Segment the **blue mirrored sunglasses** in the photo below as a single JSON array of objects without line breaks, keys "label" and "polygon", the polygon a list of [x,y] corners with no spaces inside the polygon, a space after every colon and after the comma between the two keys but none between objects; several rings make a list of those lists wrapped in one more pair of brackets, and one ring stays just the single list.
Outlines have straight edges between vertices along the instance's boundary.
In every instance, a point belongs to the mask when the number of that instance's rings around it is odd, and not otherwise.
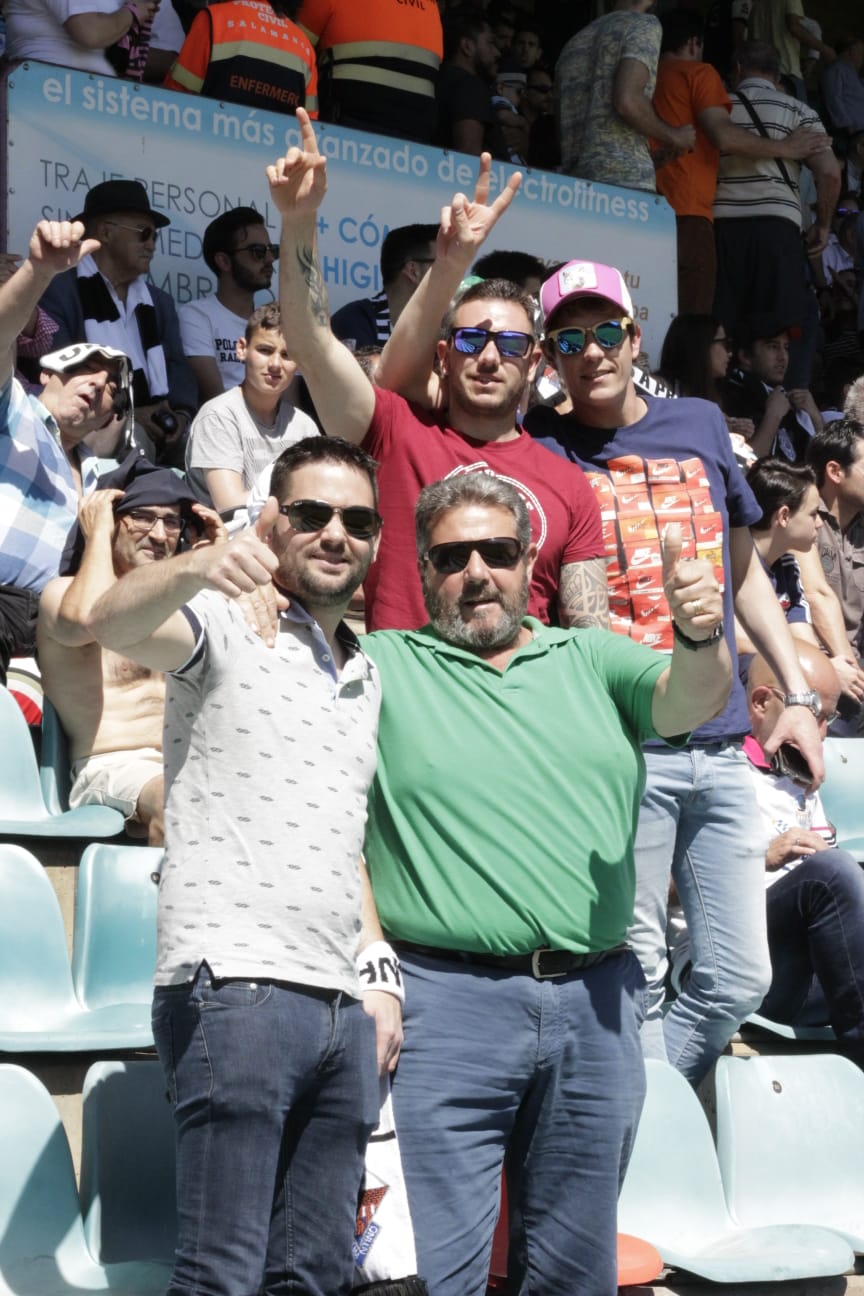
[{"label": "blue mirrored sunglasses", "polygon": [[618,320],[611,320],[600,323],[590,328],[583,328],[575,326],[564,327],[547,333],[545,339],[546,343],[563,355],[579,355],[592,338],[603,350],[610,350],[621,345],[628,328],[634,323],[630,317],[625,316]]},{"label": "blue mirrored sunglasses", "polygon": [[456,350],[463,354],[472,355],[480,354],[486,347],[490,340],[494,342],[500,356],[508,358],[524,358],[534,344],[534,337],[524,332],[507,330],[495,331],[477,327],[462,327],[451,330],[450,337]]}]

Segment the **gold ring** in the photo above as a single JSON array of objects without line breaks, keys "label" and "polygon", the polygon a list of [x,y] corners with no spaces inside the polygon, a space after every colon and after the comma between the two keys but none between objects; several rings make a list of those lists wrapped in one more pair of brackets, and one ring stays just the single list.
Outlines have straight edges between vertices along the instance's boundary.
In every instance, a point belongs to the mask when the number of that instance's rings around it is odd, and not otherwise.
[{"label": "gold ring", "polygon": [[699,599],[692,602],[692,616],[694,617],[702,615],[704,611],[703,605]]}]

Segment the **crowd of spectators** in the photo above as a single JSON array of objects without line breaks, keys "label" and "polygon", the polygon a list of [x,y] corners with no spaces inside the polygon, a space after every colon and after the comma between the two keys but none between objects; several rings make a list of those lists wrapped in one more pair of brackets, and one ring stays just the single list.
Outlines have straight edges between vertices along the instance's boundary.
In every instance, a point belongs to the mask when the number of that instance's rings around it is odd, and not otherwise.
[{"label": "crowd of spectators", "polygon": [[[403,29],[383,28],[377,5],[362,6],[312,1],[279,7],[277,26],[238,12],[268,7],[263,0],[222,0],[176,16],[189,30],[165,76],[177,92],[257,95],[239,101],[300,110],[306,152],[269,179],[284,220],[281,254],[253,206],[222,213],[204,233],[204,256],[217,292],[180,309],[146,279],[161,216],[138,181],[112,180],[90,189],[74,230],[40,222],[23,265],[8,257],[0,272],[1,440],[24,447],[20,463],[1,458],[0,667],[40,646],[48,695],[76,694],[65,715],[80,793],[119,806],[132,830],[162,842],[161,748],[153,718],[164,704],[159,645],[131,657],[90,633],[95,607],[134,571],[225,542],[226,531],[246,526],[243,552],[260,565],[263,536],[275,526],[271,466],[299,443],[324,482],[316,437],[342,438],[379,461],[378,482],[365,505],[308,498],[278,508],[300,535],[337,526],[370,548],[362,564],[367,628],[413,632],[428,619],[459,652],[478,652],[433,588],[479,565],[512,576],[530,548],[519,598],[533,625],[608,631],[676,656],[676,679],[709,651],[743,664],[715,709],[637,725],[643,739],[700,726],[688,747],[647,747],[648,786],[633,834],[636,917],[627,934],[647,981],[642,1045],[698,1083],[748,1012],[760,1007],[794,1023],[815,984],[841,1049],[862,1066],[863,958],[840,978],[829,949],[791,968],[781,956],[793,909],[803,945],[822,883],[842,891],[855,941],[864,900],[857,862],[838,858],[816,791],[824,735],[864,733],[864,216],[860,212],[864,141],[859,102],[864,39],[842,34],[828,45],[788,0],[731,3],[725,35],[713,6],[707,28],[688,10],[651,15],[647,0],[616,0],[611,12],[571,33],[508,5],[404,6]],[[679,309],[658,356],[646,356],[628,287],[617,268],[585,260],[547,263],[541,245],[476,256],[519,185],[515,178],[490,207],[479,196],[446,209],[442,224],[393,227],[382,245],[381,294],[329,314],[314,242],[320,171],[309,118],[409,137],[665,195],[677,216]],[[61,21],[50,57],[63,63],[61,39],[102,52],[134,31],[120,75],[150,76],[154,11],[134,3],[131,26]],[[439,480],[478,468],[519,485],[532,516],[505,497],[450,496],[432,516],[418,574],[413,550],[414,504]],[[527,533],[452,537],[441,519],[459,508],[491,511]],[[665,1014],[669,874],[680,902],[676,1004]],[[616,954],[629,896],[620,893],[598,952]],[[407,936],[408,953],[445,962],[450,943],[437,938]],[[188,622],[167,653],[171,671],[206,631]],[[384,879],[384,929],[399,931],[397,883]],[[382,667],[405,686],[404,708],[424,697],[380,647]],[[219,589],[214,558],[196,558],[197,589]],[[117,733],[146,698],[135,748]],[[453,1263],[425,1233],[420,1245],[433,1269]],[[409,1117],[409,1157],[424,1159],[416,1109]],[[279,305],[253,306],[279,267]],[[17,42],[12,1],[6,0],[10,58],[28,56]],[[77,510],[79,553],[71,564],[62,551]],[[770,761],[775,748],[791,744],[805,767]],[[687,596],[679,556],[707,583]],[[266,641],[272,608],[245,613]],[[12,369],[35,355],[29,395]],[[373,469],[340,449],[342,474]],[[435,1191],[414,1184],[416,1199],[432,1217]],[[680,552],[661,543],[669,524],[682,530]],[[472,850],[455,833],[447,841],[461,862]],[[729,754],[751,729],[746,765]],[[762,882],[771,880],[769,952]],[[484,961],[517,954],[493,941]],[[86,696],[107,722],[88,725]],[[586,918],[588,957],[599,932]],[[482,963],[468,935],[458,949]]]},{"label": "crowd of spectators", "polygon": [[[676,211],[680,305],[658,357],[639,354],[641,391],[713,405],[743,468],[766,459],[801,466],[845,413],[861,417],[864,218],[859,214],[861,133],[856,128],[864,40],[845,34],[828,45],[789,8],[782,41],[774,0],[730,6],[722,33],[717,5],[704,23],[694,11],[668,8],[656,19],[645,0],[617,0],[610,13],[569,33],[522,8],[502,4],[410,7],[381,54],[381,14],[364,8],[369,62],[355,60],[358,13],[312,0],[281,8],[277,26],[256,25],[228,11],[250,0],[223,0],[209,8],[177,11],[199,49],[210,39],[210,67],[247,59],[273,41],[307,42],[277,60],[289,78],[303,65],[307,89],[320,77],[322,115],[359,128],[411,124],[413,137],[434,137],[464,150],[532,161],[533,144],[563,150],[563,168],[580,177],[661,191]],[[41,504],[40,566],[8,554],[0,571],[5,588],[4,669],[11,655],[33,651],[39,589],[59,570],[58,519],[66,523],[73,496],[89,489],[96,459],[118,460],[137,447],[155,464],[187,471],[193,496],[230,520],[260,508],[267,494],[266,467],[286,445],[328,427],[327,402],[335,397],[341,427],[345,394],[337,388],[316,389],[301,341],[287,344],[277,307],[254,310],[257,294],[271,287],[280,252],[253,206],[225,211],[205,231],[202,251],[217,291],[179,308],[147,279],[157,230],[168,224],[138,181],[112,180],[91,188],[80,214],[90,251],[50,281],[19,322],[16,356],[30,391],[52,393],[72,363],[39,361],[81,343],[83,373],[125,355],[120,382],[112,372],[113,412],[82,438],[75,420],[54,409],[63,447],[51,509]],[[862,604],[857,573],[864,558],[853,441],[835,460],[844,470],[837,484],[823,463],[817,473],[824,526],[795,567],[805,619],[837,670],[841,685],[840,726],[857,733],[861,688]],[[402,317],[422,297],[442,238],[432,224],[392,228],[381,247],[381,293],[336,311],[332,328],[375,382],[383,348]],[[532,609],[567,624],[595,584],[590,543],[571,536],[558,550],[550,544],[534,575],[543,582]],[[422,618],[422,605],[397,565],[391,594],[388,571],[399,529],[391,523],[366,586],[366,620],[373,627]],[[538,414],[568,417],[575,407],[553,340],[521,404],[530,430],[557,446],[557,429]],[[543,260],[538,246],[484,255],[470,269],[468,288],[507,281],[534,295],[562,269]],[[382,384],[418,393],[426,378],[408,376],[389,348]],[[192,85],[183,52],[168,77],[178,89],[208,93],[206,68]],[[440,290],[422,324],[425,336],[446,308]],[[67,43],[88,26],[83,13],[61,24]],[[11,2],[7,7],[10,56],[20,52]],[[624,290],[605,294],[625,316],[633,306]],[[16,278],[16,257],[5,255],[2,279]],[[424,113],[410,112],[406,94],[423,99]],[[300,88],[283,105],[296,109],[305,99]],[[441,69],[437,64],[435,31],[443,36]],[[32,525],[18,518],[9,534]],[[307,382],[294,378],[299,358]],[[443,385],[441,366],[428,379]],[[307,92],[308,117],[318,110]]]},{"label": "crowd of spectators", "polygon": [[590,22],[583,8],[533,0],[451,0],[409,6],[382,0],[360,6],[335,0],[221,0],[211,5],[180,0],[86,9],[84,0],[6,0],[6,58],[31,57],[101,73],[162,82],[172,89],[290,113],[302,104],[312,118],[536,167],[562,171],[579,178],[662,193],[675,211],[678,247],[678,304],[680,313],[716,313],[730,336],[768,317],[791,330],[790,373],[797,387],[834,379],[824,372],[836,359],[859,359],[864,315],[860,269],[862,239],[856,216],[864,170],[864,38],[852,30],[826,36],[795,0],[717,0],[702,19],[697,8],[643,0],[615,0],[609,12]]}]

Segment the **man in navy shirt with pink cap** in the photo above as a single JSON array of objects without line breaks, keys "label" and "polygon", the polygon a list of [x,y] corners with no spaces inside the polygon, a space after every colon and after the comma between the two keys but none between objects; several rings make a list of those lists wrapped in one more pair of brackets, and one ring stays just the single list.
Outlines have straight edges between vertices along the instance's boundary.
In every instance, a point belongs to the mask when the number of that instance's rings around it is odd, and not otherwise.
[{"label": "man in navy shirt with pink cap", "polygon": [[[623,275],[614,267],[587,261],[570,261],[553,274],[541,288],[546,356],[555,364],[572,401],[572,413],[563,415],[539,405],[526,416],[526,427],[545,447],[583,468],[597,495],[603,520],[612,630],[665,652],[682,633],[671,619],[662,586],[661,536],[668,522],[682,526],[685,558],[710,558],[724,595],[724,632],[734,657],[734,612],[772,667],[783,688],[786,709],[772,737],[772,749],[789,740],[805,753],[818,784],[823,770],[815,716],[819,703],[801,672],[784,618],[753,546],[749,528],[760,512],[735,460],[719,408],[702,400],[653,398],[636,390],[632,366],[642,337]],[[760,1004],[770,982],[758,816],[740,743],[749,727],[744,691],[736,680],[728,706],[679,749],[646,746],[647,781],[636,840],[637,904],[630,938],[648,981],[643,1043],[647,1055],[666,1057],[696,1085],[744,1018]],[[666,961],[666,917],[670,870],[690,928],[694,972],[664,1020],[662,1014]]]}]

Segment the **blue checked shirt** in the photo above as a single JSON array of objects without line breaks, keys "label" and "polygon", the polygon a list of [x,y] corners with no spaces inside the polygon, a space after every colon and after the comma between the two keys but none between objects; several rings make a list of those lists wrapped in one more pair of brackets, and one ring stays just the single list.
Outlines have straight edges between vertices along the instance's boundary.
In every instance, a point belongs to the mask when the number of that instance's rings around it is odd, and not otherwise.
[{"label": "blue checked shirt", "polygon": [[[57,422],[37,398],[26,393],[19,380],[11,378],[0,392],[0,583],[41,592],[47,582],[56,575],[68,532],[77,518],[78,498],[72,472],[62,447]],[[98,474],[99,459],[82,444],[78,450],[84,494],[91,490]]]}]

